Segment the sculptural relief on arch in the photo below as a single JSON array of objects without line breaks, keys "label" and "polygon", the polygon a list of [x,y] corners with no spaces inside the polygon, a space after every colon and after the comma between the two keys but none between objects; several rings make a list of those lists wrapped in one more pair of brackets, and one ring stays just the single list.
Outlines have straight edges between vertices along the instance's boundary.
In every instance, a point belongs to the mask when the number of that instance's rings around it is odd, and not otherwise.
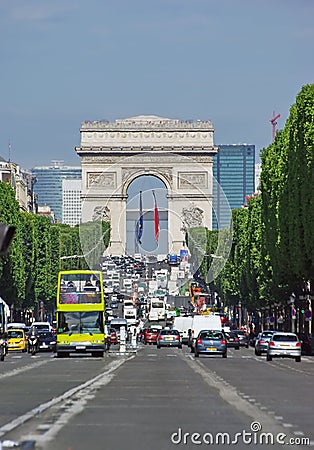
[{"label": "sculptural relief on arch", "polygon": [[213,143],[214,129],[210,121],[182,121],[154,116],[138,116],[111,122],[101,121],[83,122],[80,130],[82,143],[74,149],[81,158],[82,172],[82,223],[101,217],[111,221],[111,238],[107,252],[111,254],[123,254],[126,250],[126,211],[127,189],[133,180],[142,175],[153,175],[162,180],[167,189],[168,207],[165,213],[168,219],[168,253],[179,253],[185,238],[185,234],[189,227],[202,226],[212,229],[212,194],[213,190],[212,173],[213,157],[219,149]]}]

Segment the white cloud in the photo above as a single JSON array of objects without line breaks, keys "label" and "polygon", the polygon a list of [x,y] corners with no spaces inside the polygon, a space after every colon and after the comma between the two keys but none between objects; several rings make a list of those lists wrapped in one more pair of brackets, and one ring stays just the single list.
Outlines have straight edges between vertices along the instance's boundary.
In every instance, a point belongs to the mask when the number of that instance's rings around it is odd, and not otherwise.
[{"label": "white cloud", "polygon": [[59,17],[66,14],[74,8],[75,8],[75,4],[71,0],[63,1],[54,1],[46,0],[48,1],[28,0],[26,4],[25,1],[20,0],[14,3],[4,4],[0,5],[2,10],[9,20],[23,22],[36,21],[40,21],[47,20]]}]

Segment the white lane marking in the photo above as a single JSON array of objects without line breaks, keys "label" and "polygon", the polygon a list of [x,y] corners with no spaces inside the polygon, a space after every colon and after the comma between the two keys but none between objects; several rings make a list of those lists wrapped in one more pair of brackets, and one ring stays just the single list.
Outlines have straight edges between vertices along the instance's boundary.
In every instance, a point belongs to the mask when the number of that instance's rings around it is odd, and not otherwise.
[{"label": "white lane marking", "polygon": [[0,380],[2,379],[16,375],[40,366],[46,364],[51,361],[48,359],[46,360],[39,361],[36,363],[34,363],[26,365],[20,368],[14,369],[8,372],[4,373],[0,375]]},{"label": "white lane marking", "polygon": [[[199,361],[197,363],[185,358],[186,362],[194,372],[200,375],[209,386],[216,389],[223,400],[228,403],[231,407],[235,408],[254,420],[263,423],[263,428],[267,429],[267,431],[275,434],[280,433],[285,429],[287,435],[288,435],[287,428],[294,425],[275,422],[272,417],[275,412],[271,411],[268,412],[266,407],[256,407],[253,402],[248,401],[248,399],[244,398],[245,394],[244,393],[241,397],[233,385],[227,386],[219,380],[214,372]],[[293,437],[292,430],[288,433]]]},{"label": "white lane marking", "polygon": [[64,401],[78,392],[88,387],[93,384],[97,385],[103,378],[106,378],[108,383],[111,379],[111,372],[115,371],[119,367],[127,360],[134,358],[134,356],[130,357],[131,358],[115,361],[109,364],[109,369],[94,378],[89,380],[82,384],[73,388],[59,396],[54,398],[47,402],[39,405],[28,412],[8,423],[4,425],[0,428],[0,437],[9,432],[22,425],[27,421],[51,407],[61,402],[64,403]]}]

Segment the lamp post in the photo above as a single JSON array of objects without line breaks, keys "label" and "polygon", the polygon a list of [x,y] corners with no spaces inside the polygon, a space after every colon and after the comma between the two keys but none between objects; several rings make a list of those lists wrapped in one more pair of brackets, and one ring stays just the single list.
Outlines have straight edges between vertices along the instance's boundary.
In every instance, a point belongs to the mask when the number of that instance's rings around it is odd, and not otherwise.
[{"label": "lamp post", "polygon": [[289,299],[289,302],[291,310],[290,312],[291,316],[291,330],[294,334],[295,332],[295,326],[296,316],[295,301],[296,297],[294,293],[292,293]]}]

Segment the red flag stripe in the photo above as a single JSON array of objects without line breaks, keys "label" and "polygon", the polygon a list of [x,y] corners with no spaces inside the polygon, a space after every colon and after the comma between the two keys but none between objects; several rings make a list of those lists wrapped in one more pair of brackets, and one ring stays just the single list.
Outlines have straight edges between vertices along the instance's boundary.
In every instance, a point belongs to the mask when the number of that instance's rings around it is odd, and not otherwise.
[{"label": "red flag stripe", "polygon": [[159,214],[156,199],[154,191],[153,190],[154,202],[154,215],[155,233],[155,238],[157,243],[158,243],[159,235]]}]

